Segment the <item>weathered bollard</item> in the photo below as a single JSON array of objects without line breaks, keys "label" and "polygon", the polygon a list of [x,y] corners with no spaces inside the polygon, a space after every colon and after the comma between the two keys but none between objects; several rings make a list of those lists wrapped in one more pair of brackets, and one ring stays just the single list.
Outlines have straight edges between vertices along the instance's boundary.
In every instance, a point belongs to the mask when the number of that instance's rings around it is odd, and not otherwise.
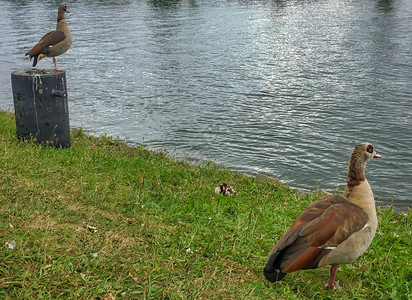
[{"label": "weathered bollard", "polygon": [[66,78],[66,71],[60,72],[52,70],[24,70],[12,72],[11,77],[14,103],[17,134],[19,138],[32,140],[38,143],[50,144],[58,148],[66,148],[70,147],[70,130],[67,91]]}]

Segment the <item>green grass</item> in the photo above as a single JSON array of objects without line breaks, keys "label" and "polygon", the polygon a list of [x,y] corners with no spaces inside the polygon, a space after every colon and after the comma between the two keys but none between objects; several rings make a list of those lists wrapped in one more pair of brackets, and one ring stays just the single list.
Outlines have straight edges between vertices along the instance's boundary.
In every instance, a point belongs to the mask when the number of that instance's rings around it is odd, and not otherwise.
[{"label": "green grass", "polygon": [[[0,111],[0,299],[246,299],[408,299],[412,298],[411,252],[412,246],[411,214],[397,213],[390,209],[379,209],[379,225],[377,234],[371,246],[360,259],[339,269],[337,279],[344,288],[344,292],[323,290],[329,274],[328,268],[296,272],[288,275],[281,282],[271,283],[265,280],[262,273],[269,250],[298,214],[310,203],[322,196],[320,192],[305,194],[276,182],[258,182],[251,178],[222,169],[210,162],[195,165],[172,159],[163,151],[154,152],[140,147],[131,147],[110,138],[95,138],[84,135],[81,130],[72,132],[72,147],[63,151],[16,139],[14,114]],[[220,182],[229,182],[238,192],[240,196],[224,197],[214,193],[214,189]],[[97,227],[96,233],[87,226]]]}]

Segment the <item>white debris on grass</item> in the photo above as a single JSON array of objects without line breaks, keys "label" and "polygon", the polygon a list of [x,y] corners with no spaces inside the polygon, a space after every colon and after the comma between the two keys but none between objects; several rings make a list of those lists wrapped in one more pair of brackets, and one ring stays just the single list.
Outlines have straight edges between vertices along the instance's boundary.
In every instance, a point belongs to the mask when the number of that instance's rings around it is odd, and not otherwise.
[{"label": "white debris on grass", "polygon": [[14,240],[10,242],[6,242],[5,245],[7,248],[13,250],[15,248],[16,244],[16,243]]}]

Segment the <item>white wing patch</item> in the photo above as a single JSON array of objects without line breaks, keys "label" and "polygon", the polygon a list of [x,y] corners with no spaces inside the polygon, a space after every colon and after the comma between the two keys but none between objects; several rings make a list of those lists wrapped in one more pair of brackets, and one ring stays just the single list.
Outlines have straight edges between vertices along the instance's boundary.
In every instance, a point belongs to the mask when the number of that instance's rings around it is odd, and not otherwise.
[{"label": "white wing patch", "polygon": [[363,228],[358,231],[360,231],[364,229],[370,225],[367,223],[366,223]]},{"label": "white wing patch", "polygon": [[317,248],[323,249],[332,250],[336,248],[335,246],[328,246],[322,247],[323,246]]}]

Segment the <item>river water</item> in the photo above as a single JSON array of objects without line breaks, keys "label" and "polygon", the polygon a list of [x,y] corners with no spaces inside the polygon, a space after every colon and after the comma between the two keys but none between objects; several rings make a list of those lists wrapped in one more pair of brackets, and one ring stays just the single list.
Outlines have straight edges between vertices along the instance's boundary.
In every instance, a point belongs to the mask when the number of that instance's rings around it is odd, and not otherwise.
[{"label": "river water", "polygon": [[[228,1],[214,0],[194,1],[125,1],[70,1],[67,18],[74,36],[74,43],[69,51],[57,59],[58,66],[67,70],[71,127],[80,127],[97,135],[104,133],[156,149],[164,148],[177,157],[212,160],[231,169],[254,175],[260,173],[276,177],[294,187],[314,189],[318,186],[324,190],[343,189],[349,154],[355,144],[365,141],[372,142],[384,159],[368,163],[367,177],[378,199],[399,209],[412,204],[412,53],[412,0],[320,1]],[[32,67],[24,55],[45,33],[55,28],[57,5],[55,1],[0,1],[0,108],[13,110],[10,76],[11,71]],[[37,68],[53,68],[52,60],[47,58],[39,62]]]}]

